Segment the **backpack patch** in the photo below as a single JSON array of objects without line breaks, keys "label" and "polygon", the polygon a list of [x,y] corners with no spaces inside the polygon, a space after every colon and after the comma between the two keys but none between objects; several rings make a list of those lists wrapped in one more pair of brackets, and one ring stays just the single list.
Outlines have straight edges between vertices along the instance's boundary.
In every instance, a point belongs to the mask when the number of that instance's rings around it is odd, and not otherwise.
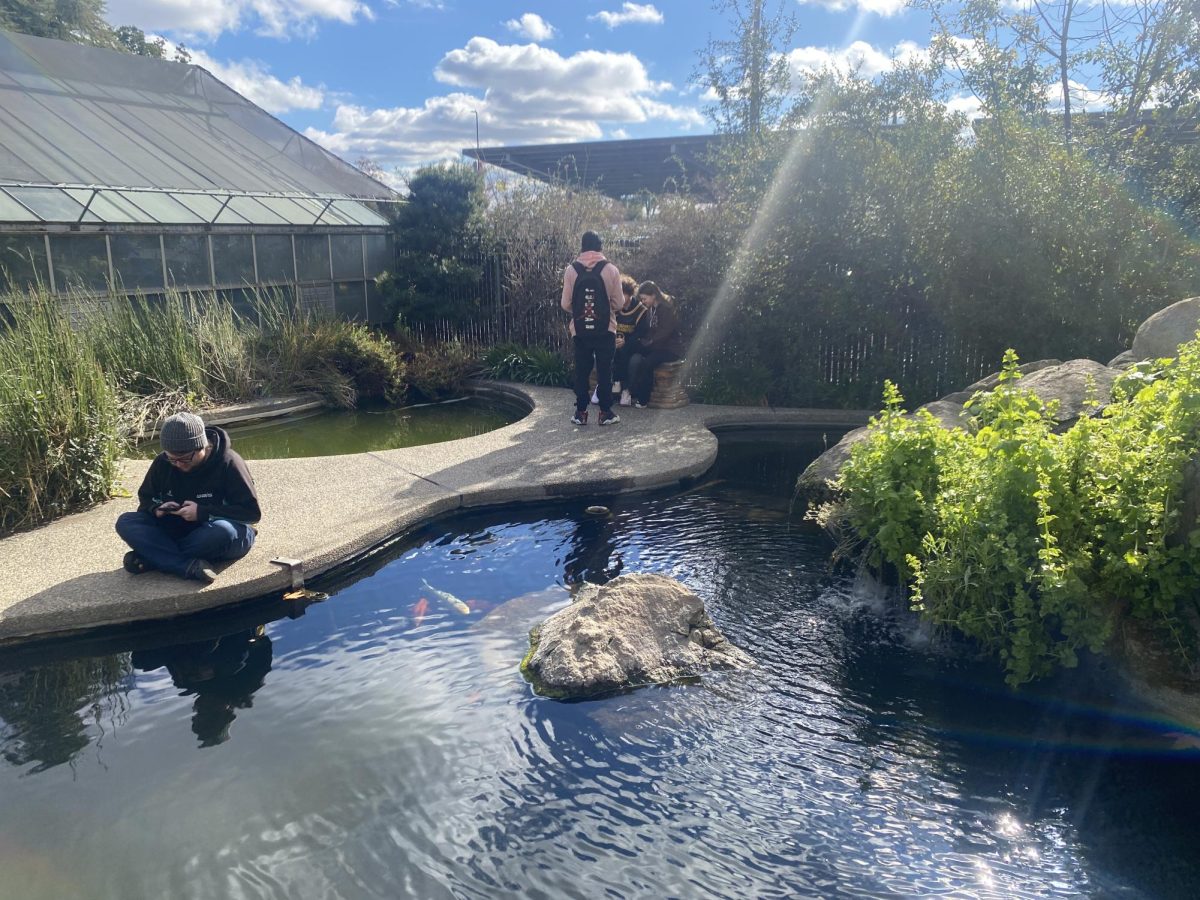
[{"label": "backpack patch", "polygon": [[572,298],[572,311],[576,336],[598,335],[607,332],[610,315],[610,309],[606,285],[600,275],[608,260],[601,260],[590,270],[577,261],[572,264],[576,272],[576,277]]}]

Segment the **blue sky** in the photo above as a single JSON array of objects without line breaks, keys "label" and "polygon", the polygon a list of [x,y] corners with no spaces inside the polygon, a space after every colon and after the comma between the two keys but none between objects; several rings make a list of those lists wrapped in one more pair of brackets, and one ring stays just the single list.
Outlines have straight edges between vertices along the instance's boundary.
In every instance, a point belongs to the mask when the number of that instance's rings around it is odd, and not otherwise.
[{"label": "blue sky", "polygon": [[[728,23],[707,0],[659,0],[639,4],[624,0],[560,0],[556,2],[493,0],[108,0],[108,19],[114,25],[133,24],[174,41],[185,41],[198,63],[294,127],[350,161],[369,156],[390,170],[449,156],[474,143],[476,111],[483,146],[704,133],[712,130],[702,112],[705,102],[690,79],[699,51],[711,36],[727,36]],[[826,62],[857,61],[867,75],[883,69],[895,56],[919,51],[929,43],[930,26],[925,14],[904,8],[903,0],[782,0],[799,18],[800,28],[789,57],[796,72]]]}]

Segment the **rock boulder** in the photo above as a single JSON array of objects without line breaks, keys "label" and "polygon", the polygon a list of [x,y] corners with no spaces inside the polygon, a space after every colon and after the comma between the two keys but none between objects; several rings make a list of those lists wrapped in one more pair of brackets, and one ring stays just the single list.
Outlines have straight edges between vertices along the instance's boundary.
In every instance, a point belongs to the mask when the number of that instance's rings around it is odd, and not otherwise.
[{"label": "rock boulder", "polygon": [[681,583],[657,574],[624,575],[603,586],[584,585],[571,605],[556,613],[531,632],[531,648],[520,668],[540,695],[563,699],[584,699],[629,687],[670,682],[695,677],[714,669],[745,669],[755,664],[745,652],[731,644],[715,627],[699,598]]},{"label": "rock boulder", "polygon": [[1200,297],[1193,297],[1173,304],[1158,311],[1144,321],[1136,332],[1130,352],[1135,360],[1142,360],[1177,356],[1178,345],[1194,338],[1200,325]]}]

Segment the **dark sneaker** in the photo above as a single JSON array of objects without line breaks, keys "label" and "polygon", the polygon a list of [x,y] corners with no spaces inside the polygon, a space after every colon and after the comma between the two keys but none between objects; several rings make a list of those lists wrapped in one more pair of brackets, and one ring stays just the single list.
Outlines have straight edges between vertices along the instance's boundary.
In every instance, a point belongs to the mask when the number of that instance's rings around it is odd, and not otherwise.
[{"label": "dark sneaker", "polygon": [[647,404],[644,403],[639,400],[635,400],[633,403],[633,407],[639,409],[643,409],[647,408]]},{"label": "dark sneaker", "polygon": [[578,426],[585,426],[588,422],[588,410],[584,409],[585,410],[576,410],[572,419],[572,423]]},{"label": "dark sneaker", "polygon": [[600,411],[598,418],[598,422],[599,426],[615,425],[620,423],[620,416],[612,412]]},{"label": "dark sneaker", "polygon": [[189,579],[201,581],[207,584],[213,583],[217,578],[217,573],[212,567],[210,563],[202,559],[194,559],[189,565],[187,571],[187,576]]},{"label": "dark sneaker", "polygon": [[143,574],[151,569],[142,557],[135,551],[131,550],[126,553],[123,558],[123,568],[129,573],[135,575]]}]

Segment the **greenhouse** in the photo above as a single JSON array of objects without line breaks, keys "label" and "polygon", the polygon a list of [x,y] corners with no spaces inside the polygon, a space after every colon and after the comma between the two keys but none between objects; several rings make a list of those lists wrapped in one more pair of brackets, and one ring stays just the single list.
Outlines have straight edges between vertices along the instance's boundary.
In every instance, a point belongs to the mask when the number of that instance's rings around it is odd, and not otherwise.
[{"label": "greenhouse", "polygon": [[375,322],[381,314],[373,278],[390,266],[393,255],[385,209],[399,198],[387,188],[291,129],[199,67],[47,39],[0,31],[0,295],[39,286],[56,294],[135,294],[155,298],[168,289],[213,291],[244,309],[248,292],[265,286],[296,297],[303,306]]}]

